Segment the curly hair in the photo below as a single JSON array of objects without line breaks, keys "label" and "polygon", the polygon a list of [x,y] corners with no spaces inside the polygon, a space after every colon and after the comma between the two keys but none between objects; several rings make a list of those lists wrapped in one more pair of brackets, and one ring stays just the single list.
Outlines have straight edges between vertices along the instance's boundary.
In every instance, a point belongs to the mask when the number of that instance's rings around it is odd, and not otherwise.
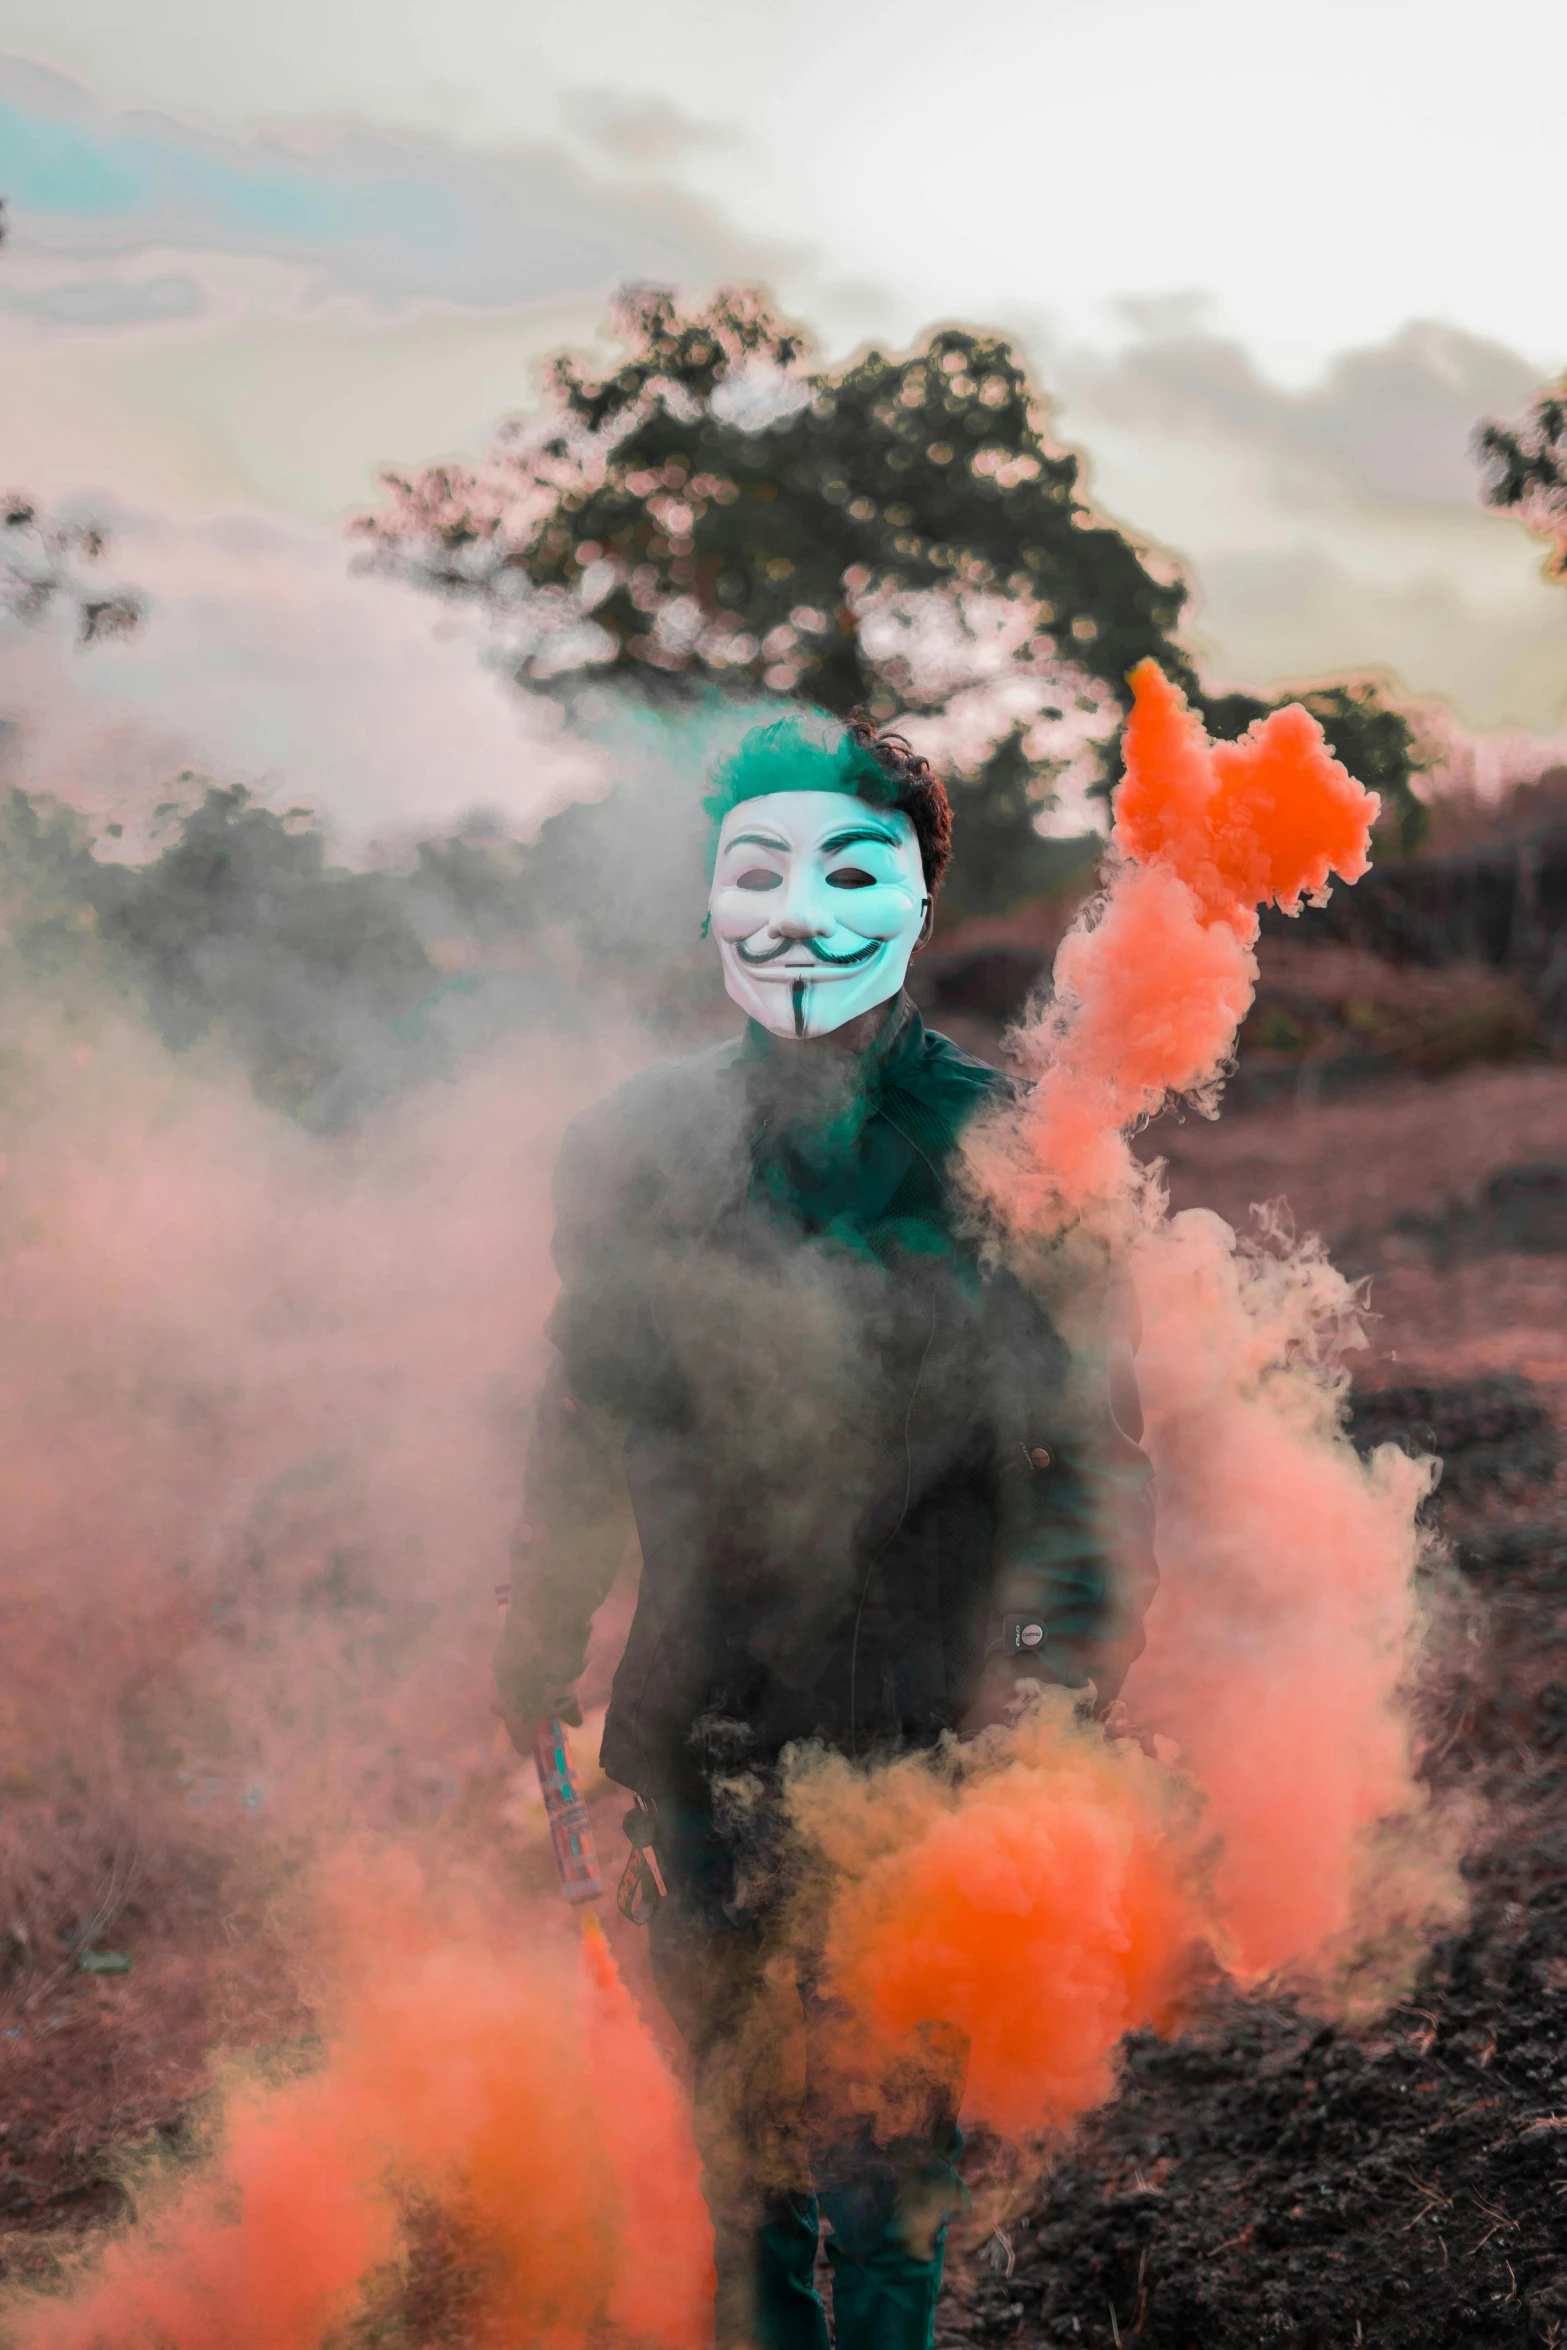
[{"label": "curly hair", "polygon": [[751,729],[716,770],[702,805],[709,821],[708,868],[711,873],[723,820],[734,807],[758,796],[800,790],[838,792],[905,814],[918,841],[926,887],[934,899],[950,857],[951,813],[946,789],[929,764],[900,734],[878,731],[866,716],[857,712],[845,725],[820,713],[794,713]]},{"label": "curly hair", "polygon": [[948,792],[927,758],[916,752],[903,734],[878,731],[866,713],[857,710],[847,722],[846,732],[855,745],[874,759],[894,789],[889,804],[906,813],[918,840],[925,882],[933,900],[937,893],[951,857],[952,815]]}]

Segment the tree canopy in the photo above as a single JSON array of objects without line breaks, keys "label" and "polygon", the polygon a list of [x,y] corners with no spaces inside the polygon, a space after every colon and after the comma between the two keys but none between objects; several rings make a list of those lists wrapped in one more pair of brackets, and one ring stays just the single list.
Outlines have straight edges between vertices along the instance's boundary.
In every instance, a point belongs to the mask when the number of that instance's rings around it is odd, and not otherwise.
[{"label": "tree canopy", "polygon": [[[797,695],[836,713],[935,723],[964,844],[954,872],[954,911],[1018,900],[1048,887],[1062,857],[1035,822],[1063,779],[1109,781],[1132,666],[1150,654],[1205,711],[1209,707],[1178,631],[1189,592],[1176,567],[1097,512],[1082,494],[1078,459],[1050,441],[1046,410],[1013,347],[1001,336],[949,325],[901,358],[875,349],[842,367],[810,367],[803,335],[777,321],[758,294],[731,290],[686,316],[668,291],[640,288],[624,300],[616,324],[624,356],[602,373],[576,353],[552,363],[543,418],[506,427],[485,463],[383,475],[387,504],[359,526],[385,559],[436,590],[485,602],[509,626],[518,678],[569,697],[594,676],[631,680],[655,698],[726,686]],[[1318,695],[1332,747],[1388,795],[1396,813],[1419,809],[1408,787],[1413,735],[1370,683]],[[1272,704],[1233,694],[1210,706],[1246,721]]]},{"label": "tree canopy", "polygon": [[98,564],[108,549],[107,533],[91,521],[50,519],[25,492],[12,492],[0,498],[0,605],[24,623],[40,620],[59,605],[74,608],[78,641],[86,645],[134,633],[142,619],[142,600],[133,592],[84,576],[83,567]]},{"label": "tree canopy", "polygon": [[[945,326],[904,358],[874,350],[842,367],[810,367],[804,336],[775,320],[761,295],[732,290],[687,316],[664,289],[638,289],[619,308],[620,365],[602,372],[571,352],[551,364],[543,422],[509,426],[479,469],[450,464],[382,478],[389,504],[361,526],[385,557],[437,590],[482,599],[513,625],[519,678],[568,693],[594,672],[636,680],[656,697],[703,684],[795,693],[835,712],[932,721],[964,839],[948,909],[991,907],[1039,893],[1062,868],[1062,850],[1038,834],[1038,816],[1064,783],[1108,787],[1136,660],[1154,658],[1223,734],[1274,706],[1246,692],[1207,697],[1181,638],[1187,584],[1169,559],[1136,543],[1084,498],[1078,458],[1052,441],[1044,404],[1004,336]],[[1383,793],[1387,832],[1409,849],[1425,816],[1410,787],[1415,733],[1371,678],[1310,693],[1336,756]]]},{"label": "tree canopy", "polygon": [[370,527],[413,552],[433,584],[527,603],[535,633],[522,664],[539,681],[589,663],[657,679],[679,675],[798,691],[834,713],[940,708],[950,685],[871,615],[913,593],[938,596],[961,633],[967,605],[987,594],[1026,604],[1035,623],[1017,649],[1024,672],[1050,676],[1064,657],[1121,696],[1128,667],[1152,653],[1190,684],[1190,662],[1172,638],[1187,592],[1077,496],[1078,460],[1045,441],[1044,416],[1015,354],[1002,338],[946,327],[905,360],[874,352],[841,371],[803,372],[801,337],[779,326],[755,294],[728,293],[686,319],[666,291],[633,294],[619,316],[629,351],[614,373],[596,378],[577,354],[556,359],[549,378],[551,417],[542,433],[505,436],[487,470],[436,467],[414,477],[384,475],[394,505]]},{"label": "tree canopy", "polygon": [[803,341],[751,293],[729,292],[687,317],[665,291],[632,294],[618,317],[626,356],[604,375],[573,353],[553,362],[542,425],[505,431],[485,466],[385,475],[389,505],[363,526],[385,554],[435,589],[484,600],[515,629],[517,674],[536,686],[568,691],[595,675],[632,679],[657,698],[699,685],[797,694],[839,715],[950,717],[970,739],[943,759],[960,797],[967,868],[1010,869],[1014,896],[1041,885],[1051,857],[1033,822],[1062,769],[1112,739],[1127,699],[1126,670],[1150,653],[1191,689],[1197,681],[1175,634],[1187,593],[1183,582],[1084,502],[1075,457],[1049,444],[1044,412],[1013,349],[1001,337],[945,327],[905,359],[874,351],[842,369],[807,369]]},{"label": "tree canopy", "polygon": [[1551,569],[1556,576],[1567,580],[1567,377],[1540,393],[1517,426],[1488,419],[1477,431],[1476,446],[1484,474],[1483,496],[1490,505],[1517,513],[1530,528],[1555,541]]}]

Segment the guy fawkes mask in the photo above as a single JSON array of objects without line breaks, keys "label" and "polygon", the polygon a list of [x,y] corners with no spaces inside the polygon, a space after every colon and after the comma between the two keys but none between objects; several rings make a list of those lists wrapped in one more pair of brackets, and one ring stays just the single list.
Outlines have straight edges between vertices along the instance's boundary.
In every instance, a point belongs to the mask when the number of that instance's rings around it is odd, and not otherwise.
[{"label": "guy fawkes mask", "polygon": [[918,841],[909,818],[900,810],[875,807],[855,795],[796,789],[744,799],[722,821],[709,903],[710,926],[718,941],[727,992],[736,1005],[775,1035],[803,1039],[825,1035],[898,993],[929,908]]}]

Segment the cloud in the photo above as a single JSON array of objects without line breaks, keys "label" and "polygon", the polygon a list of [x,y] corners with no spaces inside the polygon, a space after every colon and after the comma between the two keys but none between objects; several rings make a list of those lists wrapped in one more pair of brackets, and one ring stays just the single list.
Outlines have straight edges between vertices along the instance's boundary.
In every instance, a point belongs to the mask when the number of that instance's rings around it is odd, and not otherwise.
[{"label": "cloud", "polygon": [[1469,442],[1479,415],[1518,407],[1539,380],[1534,365],[1506,347],[1438,321],[1411,321],[1382,344],[1335,355],[1316,384],[1295,390],[1268,380],[1243,344],[1202,330],[1200,298],[1121,304],[1141,337],[1112,356],[1079,356],[1067,363],[1075,399],[1090,401],[1098,413],[1126,424],[1151,424],[1273,454],[1288,472],[1304,463],[1339,471],[1378,497],[1473,506],[1476,480]]},{"label": "cloud", "polygon": [[563,106],[564,119],[577,136],[617,164],[639,170],[664,170],[702,149],[740,144],[735,133],[690,115],[666,98],[611,89],[592,89],[568,93]]},{"label": "cloud", "polygon": [[610,288],[630,277],[700,282],[768,256],[744,256],[716,210],[652,177],[695,129],[667,107],[599,122],[600,132],[643,176],[607,181],[590,173],[561,143],[538,142],[488,154],[378,128],[285,126],[243,137],[154,112],[117,110],[63,75],[16,58],[0,58],[0,143],[17,250],[80,257],[165,250],[263,256],[313,267],[330,283],[390,307],[434,299],[485,308],[520,306]]},{"label": "cloud", "polygon": [[[9,471],[50,498],[101,483],[129,504],[214,511],[254,502],[324,516],[369,502],[375,465],[481,448],[497,418],[530,402],[530,368],[547,349],[592,339],[613,285],[636,276],[670,280],[690,295],[725,277],[771,280],[842,349],[890,316],[875,288],[810,285],[805,260],[746,242],[715,209],[669,184],[713,149],[728,165],[751,150],[666,97],[587,90],[566,101],[563,144],[538,137],[502,152],[390,129],[297,126],[250,135],[112,107],[61,75],[0,58],[15,236],[0,258],[0,348],[10,396]],[[1567,599],[1540,579],[1537,549],[1516,524],[1479,507],[1468,438],[1481,415],[1518,412],[1537,369],[1506,345],[1430,320],[1333,356],[1314,383],[1275,382],[1244,343],[1216,331],[1200,291],[1121,304],[1130,335],[1096,350],[1035,337],[1065,433],[1088,453],[1094,494],[1110,511],[1184,560],[1195,582],[1192,634],[1214,681],[1259,687],[1363,668],[1391,671],[1415,694],[1445,696],[1468,725],[1555,729],[1567,690]]]},{"label": "cloud", "polygon": [[294,122],[255,134],[112,105],[68,76],[0,52],[0,181],[13,231],[0,252],[0,366],[8,392],[7,475],[52,500],[100,488],[132,505],[216,512],[253,503],[326,517],[369,502],[376,466],[483,447],[499,417],[529,403],[532,366],[560,344],[592,342],[614,289],[634,279],[677,283],[685,292],[775,275],[791,256],[744,240],[716,209],[661,176],[704,129],[673,106],[588,97],[576,109],[574,134],[485,151],[430,133]]},{"label": "cloud", "polygon": [[63,629],[0,626],[0,780],[70,798],[99,822],[139,826],[182,768],[250,785],[278,804],[312,806],[349,855],[378,842],[451,826],[479,808],[526,829],[566,798],[591,793],[601,782],[597,757],[561,736],[552,707],[519,693],[482,657],[482,632],[396,581],[355,573],[340,536],[306,524],[247,517],[183,524],[135,513],[113,517],[115,566],[148,594],[149,618],[137,639],[81,654]]},{"label": "cloud", "polygon": [[1244,346],[1205,329],[1200,295],[1122,305],[1136,332],[1121,349],[1055,351],[1045,369],[1067,435],[1090,453],[1094,493],[1114,512],[1187,560],[1196,584],[1194,627],[1212,672],[1224,681],[1260,686],[1357,668],[1392,671],[1413,693],[1445,697],[1470,725],[1553,728],[1567,692],[1567,601],[1540,577],[1539,550],[1515,523],[1481,507],[1469,441],[1481,416],[1517,411],[1539,379],[1534,365],[1506,347],[1436,321],[1412,321],[1382,343],[1338,353],[1315,382],[1297,388],[1270,381]]},{"label": "cloud", "polygon": [[207,296],[196,278],[188,273],[165,272],[139,279],[102,276],[60,280],[26,292],[7,287],[0,290],[0,310],[49,325],[98,329],[157,324],[200,316],[207,308]]},{"label": "cloud", "polygon": [[1210,666],[1218,682],[1281,684],[1368,670],[1387,674],[1418,697],[1436,697],[1472,727],[1520,726],[1548,732],[1560,725],[1567,700],[1567,614],[1551,602],[1551,590],[1537,579],[1528,549],[1520,547],[1519,577],[1510,589],[1497,591],[1482,578],[1469,578],[1461,559],[1402,580],[1383,579],[1355,546],[1338,559],[1317,548],[1281,546],[1275,550],[1205,554],[1200,567],[1197,626],[1214,651]]}]

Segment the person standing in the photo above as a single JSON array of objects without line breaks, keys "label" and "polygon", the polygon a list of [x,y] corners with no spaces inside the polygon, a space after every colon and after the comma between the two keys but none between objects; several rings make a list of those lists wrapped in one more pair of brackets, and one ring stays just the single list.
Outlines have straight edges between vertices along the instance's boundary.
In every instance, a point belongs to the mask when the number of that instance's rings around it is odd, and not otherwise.
[{"label": "person standing", "polygon": [[1008,1098],[1014,1082],[927,1028],[903,987],[950,858],[952,817],[943,784],[901,736],[792,716],[752,730],[712,781],[709,925],[744,1032],[718,1046],[645,1070],[574,1123],[557,1165],[553,1347],[530,1453],[527,1527],[496,1667],[501,1710],[521,1749],[549,1715],[573,1720],[589,1628],[635,1527],[643,1562],[637,1606],[606,1716],[601,1763],[638,1801],[628,1826],[667,1889],[649,1919],[654,1980],[695,2063],[695,2127],[714,2226],[719,2350],[824,2350],[829,2336],[813,2270],[825,2221],[838,2350],[930,2350],[947,2215],[959,2204],[961,2049],[933,2069],[925,2102],[891,2129],[842,2071],[842,2018],[789,1920],[794,1881],[774,1795],[780,1755],[810,1740],[866,1760],[1001,1720],[1021,1678],[1066,1684],[1105,1712],[1138,1650],[1154,1585],[1150,1490],[1129,1347],[1108,1331],[1069,1347],[1047,1305],[983,1254],[957,1179],[965,1127]]}]

